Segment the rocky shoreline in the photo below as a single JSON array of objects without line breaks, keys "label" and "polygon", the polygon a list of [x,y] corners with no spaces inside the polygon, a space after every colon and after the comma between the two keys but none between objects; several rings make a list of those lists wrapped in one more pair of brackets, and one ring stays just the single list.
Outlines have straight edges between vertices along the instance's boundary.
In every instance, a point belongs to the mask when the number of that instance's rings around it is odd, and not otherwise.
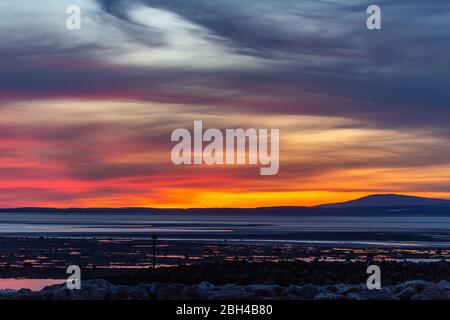
[{"label": "rocky shoreline", "polygon": [[[290,263],[302,262],[307,263],[315,262],[311,266],[319,271],[322,278],[324,272],[319,263],[352,261],[365,263],[369,259],[379,263],[387,261],[397,262],[416,261],[436,262],[442,260],[450,261],[450,250],[443,248],[379,247],[367,247],[355,248],[332,243],[325,246],[288,243],[276,243],[217,241],[183,241],[157,240],[155,262],[158,267],[169,267],[232,262],[255,263],[264,263],[272,269],[275,263],[286,261]],[[151,241],[144,239],[102,239],[84,238],[80,239],[40,237],[33,238],[23,237],[0,237],[0,278],[27,277],[25,278],[65,277],[65,270],[68,265],[78,265],[93,279],[108,279],[111,274],[124,274],[119,270],[133,268],[147,269],[153,266],[152,245]],[[215,284],[215,279],[195,279],[196,284],[204,280]],[[405,280],[395,276],[399,281],[413,279],[409,275]],[[339,282],[353,282],[352,279],[343,279]],[[326,236],[322,234],[315,234],[318,238]],[[251,283],[255,283],[259,279],[250,279]],[[431,282],[438,279],[423,279]],[[236,283],[227,279],[225,283]],[[370,235],[376,238],[383,235]],[[357,234],[352,236],[369,236]],[[432,275],[434,272],[424,272]],[[159,281],[153,279],[149,282]],[[334,268],[330,270],[335,273]]]},{"label": "rocky shoreline", "polygon": [[80,290],[69,290],[65,284],[49,286],[38,292],[23,289],[18,291],[0,291],[0,300],[450,300],[450,282],[443,280],[437,283],[420,280],[414,280],[390,286],[383,287],[379,290],[368,290],[365,284],[345,284],[341,283],[333,285],[321,286],[311,284],[282,286],[265,284],[245,285],[228,284],[224,285],[214,285],[208,282],[202,282],[198,284],[190,285],[175,283],[149,283],[130,286],[124,285],[115,285],[103,279],[85,280]]}]

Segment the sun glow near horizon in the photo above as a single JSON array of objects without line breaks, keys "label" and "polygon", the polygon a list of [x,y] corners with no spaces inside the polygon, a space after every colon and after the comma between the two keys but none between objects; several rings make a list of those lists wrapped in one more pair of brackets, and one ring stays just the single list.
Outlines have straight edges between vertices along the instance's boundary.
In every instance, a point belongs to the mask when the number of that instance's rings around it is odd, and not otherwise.
[{"label": "sun glow near horizon", "polygon": [[[264,114],[241,113],[238,120],[217,114],[214,108],[192,106],[188,112],[184,106],[121,101],[87,100],[45,100],[11,103],[2,111],[1,126],[10,128],[8,134],[1,137],[4,152],[1,156],[3,166],[16,173],[1,182],[4,193],[0,200],[1,207],[35,206],[130,207],[138,206],[168,208],[203,207],[309,206],[349,200],[373,193],[406,193],[425,196],[450,198],[450,193],[441,190],[450,178],[450,170],[447,165],[428,165],[425,156],[416,153],[418,149],[436,150],[444,146],[445,141],[419,130],[402,130],[366,128],[363,121],[348,118],[324,116],[280,115],[276,120],[271,113]],[[246,128],[256,124],[281,127],[280,172],[272,177],[259,176],[256,165],[201,165],[177,168],[169,159],[172,145],[169,134],[175,125],[192,129],[193,120],[203,117],[205,126]],[[26,196],[14,190],[26,190]],[[34,121],[41,114],[41,122]]]},{"label": "sun glow near horizon", "polygon": [[[393,193],[444,198],[450,198],[450,180],[448,60],[441,58],[449,49],[440,42],[430,43],[430,37],[440,38],[448,20],[445,10],[435,10],[436,19],[403,19],[404,6],[392,3],[383,4],[391,14],[398,13],[396,28],[387,28],[380,32],[368,30],[365,24],[366,12],[344,4],[338,6],[342,15],[336,15],[327,2],[297,2],[284,7],[267,0],[264,6],[220,1],[182,4],[130,1],[119,6],[112,2],[80,1],[84,21],[80,30],[68,30],[66,26],[68,0],[45,0],[41,10],[16,2],[0,6],[11,13],[0,20],[0,84],[0,207],[46,206],[57,207],[218,207],[305,206],[349,200],[370,194]],[[275,128],[280,130],[279,174],[263,178],[255,165],[200,165],[180,167],[172,165],[170,133],[177,128],[191,129],[195,120],[202,120],[205,128]],[[421,33],[410,32],[411,27],[421,28]],[[233,17],[233,27],[229,26],[229,17]]]}]

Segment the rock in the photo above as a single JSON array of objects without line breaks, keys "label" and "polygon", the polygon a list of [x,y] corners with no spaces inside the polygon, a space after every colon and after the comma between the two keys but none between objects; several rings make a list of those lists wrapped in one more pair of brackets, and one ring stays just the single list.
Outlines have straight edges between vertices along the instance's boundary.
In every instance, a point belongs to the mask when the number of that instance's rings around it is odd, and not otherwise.
[{"label": "rock", "polygon": [[411,298],[411,300],[428,300],[428,297],[423,294],[417,293],[419,294],[414,294]]},{"label": "rock", "polygon": [[443,280],[441,281],[437,284],[440,289],[441,287],[441,289],[446,291],[450,291],[450,282],[446,281],[447,280]]},{"label": "rock", "polygon": [[149,300],[150,297],[149,292],[146,287],[142,286],[131,287],[119,285],[120,286],[113,286],[112,291],[109,295],[112,300]]},{"label": "rock", "polygon": [[307,284],[302,286],[296,285],[290,285],[286,287],[265,284],[243,285],[229,284],[221,286],[216,286],[208,282],[203,282],[193,285],[188,285],[177,283],[157,283],[141,284],[133,286],[119,285],[114,285],[104,280],[84,280],[82,284],[82,290],[69,290],[65,285],[55,285],[47,287],[39,292],[33,292],[29,290],[0,290],[0,300],[9,300],[16,299],[25,300],[30,299],[41,300],[138,300],[159,299],[182,300],[204,299],[217,300],[253,300],[257,299],[322,300],[384,300],[399,299],[430,300],[445,299],[450,300],[450,282],[444,280],[437,283],[433,283],[420,280],[409,281],[395,286],[385,287],[380,290],[368,290],[364,284],[341,284],[322,286]]},{"label": "rock", "polygon": [[321,286],[321,290],[325,291],[329,293],[337,293],[340,289],[341,291],[342,285],[343,284],[338,284],[334,285],[329,285],[322,287]]},{"label": "rock", "polygon": [[198,289],[202,291],[208,291],[216,289],[214,288],[216,287],[212,284],[206,281],[202,281],[204,282],[199,283],[197,286]]},{"label": "rock", "polygon": [[341,284],[341,283],[334,286],[334,289],[336,293],[342,295],[346,295],[353,292],[359,292],[365,290],[367,290],[367,287],[364,285],[355,285]]},{"label": "rock", "polygon": [[185,290],[183,291],[183,295],[187,297],[187,299],[199,300],[204,299],[208,299],[208,294],[209,296],[210,292],[216,290],[217,287],[208,282],[204,281],[196,285],[190,286],[186,286]]},{"label": "rock", "polygon": [[156,297],[157,299],[162,300],[178,300],[187,299],[184,294],[185,288],[186,286],[182,284],[166,284],[156,283],[152,288],[152,292]]},{"label": "rock", "polygon": [[108,281],[101,279],[95,280],[83,280],[80,290],[71,290],[67,288],[66,284],[60,285],[55,285],[46,287],[41,291],[39,293],[42,298],[52,300],[103,300],[107,299],[107,295],[111,293],[112,285]]},{"label": "rock", "polygon": [[324,292],[319,292],[314,298],[314,300],[345,300],[345,296],[340,295],[332,293]]},{"label": "rock", "polygon": [[252,293],[257,297],[260,298],[264,297],[271,298],[279,296],[281,289],[279,286],[275,285],[248,285],[244,288],[248,291]]},{"label": "rock", "polygon": [[407,287],[400,292],[395,295],[400,299],[405,300],[410,300],[413,295],[417,293],[413,287]]},{"label": "rock", "polygon": [[445,291],[435,284],[430,283],[432,284],[427,285],[423,290],[416,294],[411,297],[412,300],[440,300],[445,299],[447,298],[447,294]]},{"label": "rock", "polygon": [[212,300],[256,300],[256,295],[252,292],[245,290],[244,286],[232,285],[226,284],[228,285],[221,286],[219,290],[211,291],[207,299]]},{"label": "rock", "polygon": [[314,299],[314,298],[319,291],[320,289],[319,287],[311,284],[308,284],[303,286],[291,285],[282,291],[281,294],[282,297],[291,297],[291,299],[301,299],[310,300]]},{"label": "rock", "polygon": [[22,295],[28,294],[32,294],[33,292],[29,289],[19,289],[21,290],[17,291],[17,294]]},{"label": "rock", "polygon": [[360,291],[356,292],[352,292],[347,295],[347,298],[351,300],[396,300],[397,298],[390,289],[386,287],[387,288],[382,288],[378,290],[376,289],[371,290],[367,289]]},{"label": "rock", "polygon": [[17,291],[11,290],[0,290],[0,300],[8,300],[12,298],[13,296],[17,295]]},{"label": "rock", "polygon": [[420,280],[411,280],[396,286],[395,288],[398,292],[402,291],[408,287],[414,288],[413,289],[417,292],[418,292],[424,289],[428,284],[426,281]]}]

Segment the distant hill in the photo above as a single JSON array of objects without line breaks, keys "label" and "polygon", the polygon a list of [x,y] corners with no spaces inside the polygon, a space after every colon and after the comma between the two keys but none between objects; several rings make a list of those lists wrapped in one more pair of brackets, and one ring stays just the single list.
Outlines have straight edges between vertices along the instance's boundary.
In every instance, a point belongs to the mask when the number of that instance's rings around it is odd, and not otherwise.
[{"label": "distant hill", "polygon": [[393,194],[374,194],[376,195],[371,195],[354,200],[339,203],[325,204],[316,207],[323,208],[340,208],[363,207],[371,207],[388,206],[392,207],[399,206],[431,206],[446,205],[450,205],[450,200],[439,199],[418,197]]},{"label": "distant hill", "polygon": [[[90,215],[94,214],[99,215],[120,215],[131,214],[136,215],[159,214],[194,214],[241,215],[269,215],[273,216],[282,215],[329,215],[359,215],[363,214],[368,215],[404,214],[413,215],[422,215],[427,214],[450,216],[450,200],[428,198],[391,194],[376,194],[345,202],[319,205],[311,207],[292,206],[272,207],[244,208],[149,208],[142,207],[116,208],[56,208],[34,207],[10,208],[0,208],[0,213],[53,214],[81,214]],[[363,213],[359,208],[364,207]]]}]

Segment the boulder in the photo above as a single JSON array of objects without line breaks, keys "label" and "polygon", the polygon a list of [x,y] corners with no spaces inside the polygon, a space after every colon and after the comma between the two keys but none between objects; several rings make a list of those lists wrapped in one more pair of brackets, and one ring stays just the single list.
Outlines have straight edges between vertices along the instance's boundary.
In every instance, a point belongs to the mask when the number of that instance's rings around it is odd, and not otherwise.
[{"label": "boulder", "polygon": [[400,299],[403,300],[410,300],[412,296],[416,294],[417,293],[415,289],[412,287],[407,287],[395,295]]},{"label": "boulder", "polygon": [[395,295],[391,290],[390,288],[386,287],[378,290],[376,289],[371,290],[367,289],[359,291],[355,291],[348,294],[347,293],[347,298],[350,300],[396,300],[398,299]]},{"label": "boulder", "polygon": [[346,297],[342,295],[332,293],[328,292],[319,292],[314,298],[314,300],[346,300]]},{"label": "boulder", "polygon": [[232,285],[228,284],[217,288],[218,290],[211,291],[207,299],[212,300],[255,300],[256,297],[255,293],[246,290],[244,286]]},{"label": "boulder", "polygon": [[281,294],[282,297],[290,297],[290,299],[299,299],[312,300],[316,296],[320,289],[320,287],[310,284],[308,284],[303,286],[291,285],[282,291]]},{"label": "boulder", "polygon": [[431,283],[429,283],[423,290],[416,294],[411,297],[412,300],[442,300],[447,298],[447,294],[445,290],[441,289],[438,285]]},{"label": "boulder", "polygon": [[83,280],[81,290],[69,290],[65,284],[49,286],[38,292],[33,292],[29,290],[0,290],[0,300],[10,300],[14,299],[27,300],[31,299],[38,300],[144,300],[152,299],[177,300],[209,299],[214,300],[249,300],[278,299],[301,300],[382,300],[400,299],[407,300],[439,300],[443,299],[450,300],[450,282],[444,280],[437,283],[433,283],[420,280],[409,281],[395,286],[384,287],[380,290],[368,290],[365,284],[340,284],[324,286],[319,286],[310,284],[285,286],[262,284],[244,285],[228,284],[221,286],[216,286],[208,282],[203,282],[193,285],[188,285],[177,283],[157,283],[141,284],[133,286],[119,285],[114,285],[104,280]]},{"label": "boulder", "polygon": [[245,289],[253,294],[257,297],[260,298],[265,298],[263,297],[269,298],[273,298],[278,297],[281,291],[281,287],[280,287],[276,285],[248,285],[244,287],[246,288]]}]

